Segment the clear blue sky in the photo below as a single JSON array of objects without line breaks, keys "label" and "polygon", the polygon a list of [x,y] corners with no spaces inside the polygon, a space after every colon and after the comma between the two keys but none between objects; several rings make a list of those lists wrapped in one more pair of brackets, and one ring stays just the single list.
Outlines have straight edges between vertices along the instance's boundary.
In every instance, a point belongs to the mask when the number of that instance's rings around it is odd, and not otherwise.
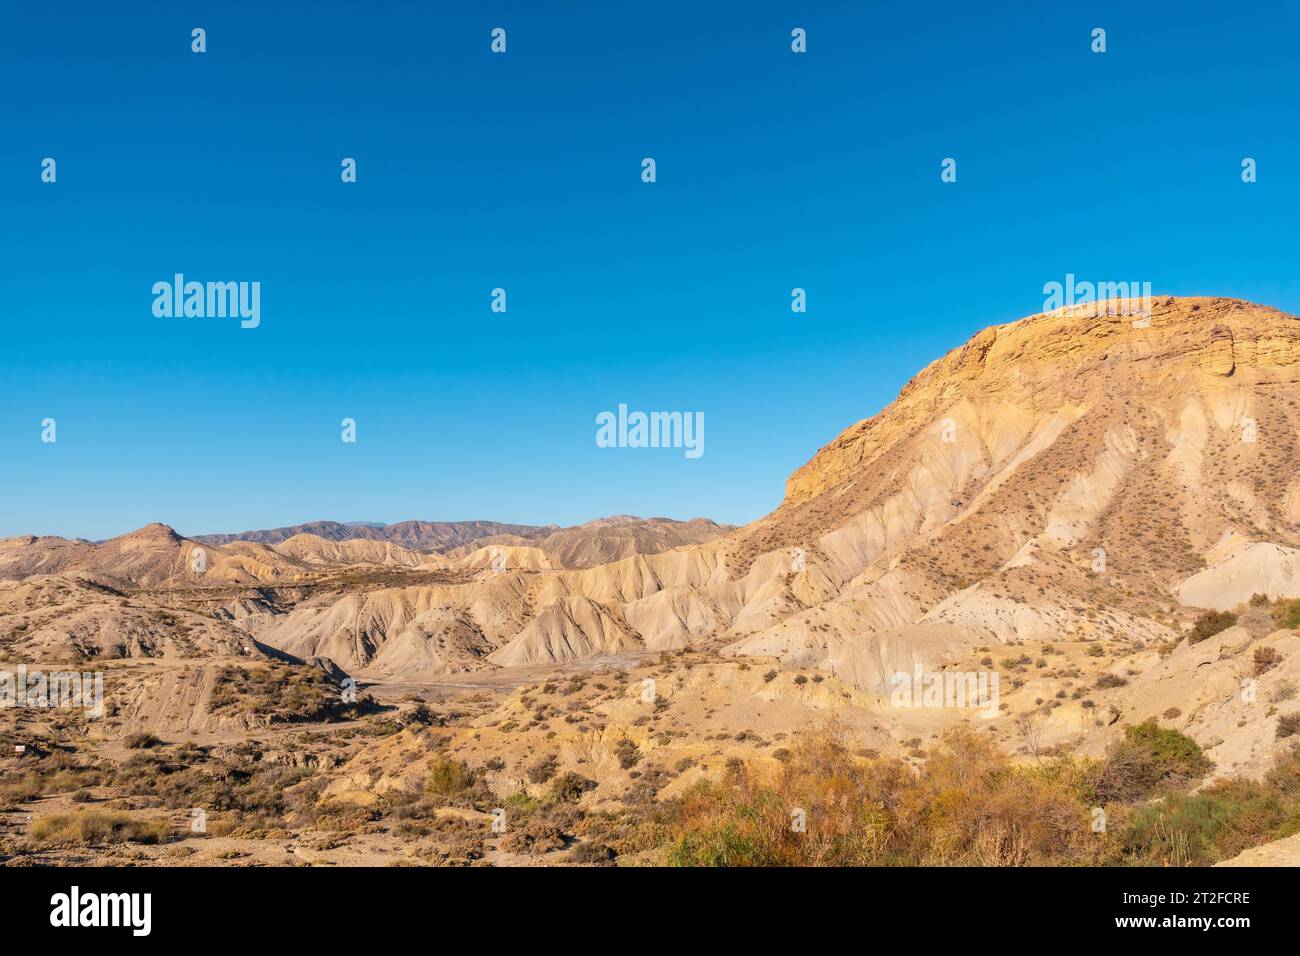
[{"label": "clear blue sky", "polygon": [[[242,530],[312,520],[486,519],[568,524],[615,512],[750,521],[778,504],[786,476],[846,426],[881,409],[917,370],[982,327],[1041,310],[1043,283],[1064,278],[1151,280],[1156,294],[1229,294],[1300,312],[1300,92],[1295,55],[1300,19],[1296,3],[697,3],[268,3],[6,4],[0,16],[0,296],[5,318],[0,363],[0,534],[45,533],[101,538],[160,520],[188,533]],[[231,320],[155,319],[150,286],[178,271],[193,279],[261,281],[261,328],[243,331]],[[705,412],[705,453],[597,448],[595,415],[618,406]],[[808,54],[789,52],[792,27],[808,29]],[[490,289],[508,289],[507,314],[489,312]],[[208,53],[190,53],[190,29],[207,28]],[[342,157],[357,158],[359,182],[340,183]],[[508,53],[488,51],[494,26],[508,29]],[[958,159],[958,183],[940,183],[942,158]],[[358,420],[357,444],[339,441],[341,418]],[[1090,53],[1090,30],[1108,30],[1108,53]],[[808,289],[808,313],[789,311],[793,287]],[[1240,182],[1244,156],[1258,160],[1259,183]],[[40,443],[42,418],[58,420],[57,444]],[[640,182],[644,156],[658,160],[658,183]],[[45,156],[58,160],[57,184],[39,181]]]}]

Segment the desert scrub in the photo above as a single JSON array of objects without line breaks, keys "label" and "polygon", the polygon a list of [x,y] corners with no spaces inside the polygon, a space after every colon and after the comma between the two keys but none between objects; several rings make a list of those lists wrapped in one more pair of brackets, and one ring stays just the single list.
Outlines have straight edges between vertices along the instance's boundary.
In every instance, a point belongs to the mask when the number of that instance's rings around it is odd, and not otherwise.
[{"label": "desert scrub", "polygon": [[30,828],[29,839],[32,846],[38,849],[66,846],[100,846],[108,844],[128,842],[154,844],[164,842],[168,835],[166,822],[137,820],[124,813],[81,811],[72,813],[51,815],[34,821]]},{"label": "desert scrub", "polygon": [[636,743],[629,738],[622,738],[615,747],[615,754],[621,769],[628,770],[641,760],[641,753]]},{"label": "desert scrub", "polygon": [[1134,802],[1158,793],[1187,788],[1202,778],[1212,765],[1195,740],[1171,728],[1162,728],[1152,719],[1126,728],[1124,739],[1111,747],[1091,778],[1091,783],[1100,802]]},{"label": "desert scrub", "polygon": [[1272,610],[1273,618],[1279,628],[1300,629],[1300,598],[1290,600],[1279,600]]},{"label": "desert scrub", "polygon": [[614,849],[605,844],[594,841],[586,841],[576,846],[569,857],[569,862],[577,865],[588,866],[614,866],[617,854]]},{"label": "desert scrub", "polygon": [[23,804],[42,796],[74,792],[104,782],[106,775],[100,768],[78,764],[74,758],[65,754],[57,753],[23,770],[0,775],[0,806]]},{"label": "desert scrub", "polygon": [[[1177,865],[1216,862],[1247,848],[1300,830],[1300,748],[1279,762],[1262,783],[1237,780],[1216,783],[1192,795],[1186,792],[1212,766],[1196,744],[1184,735],[1149,721],[1127,729],[1125,736],[1101,762],[1055,756],[1039,766],[1015,765],[988,740],[963,728],[949,732],[916,772],[897,759],[868,758],[849,752],[838,733],[826,731],[799,737],[775,778],[735,761],[720,782],[702,782],[678,799],[665,802],[651,831],[661,859],[672,865],[787,865],[791,866],[886,865]],[[1105,804],[1109,825],[1103,833],[1091,833],[1092,809]]]},{"label": "desert scrub", "polygon": [[673,865],[779,865],[802,866],[857,865],[1011,865],[1091,862],[1101,850],[1089,831],[1087,806],[1079,799],[1077,777],[1056,769],[1016,767],[988,741],[962,728],[949,733],[918,773],[896,759],[865,760],[854,756],[833,731],[800,738],[772,784],[761,781],[749,767],[732,765],[721,782],[703,782],[667,807],[659,842],[665,861]]},{"label": "desert scrub", "polygon": [[1282,655],[1274,647],[1256,647],[1253,656],[1253,668],[1255,676],[1260,676],[1282,661]]},{"label": "desert scrub", "polygon": [[137,754],[116,768],[107,782],[123,794],[154,798],[170,809],[201,808],[208,810],[234,811],[240,823],[277,819],[288,811],[289,790],[313,775],[309,768],[255,762],[202,760],[194,764],[187,762],[200,752],[196,749],[170,754],[152,752]]},{"label": "desert scrub", "polygon": [[582,776],[573,772],[567,772],[552,781],[548,796],[551,801],[559,803],[571,803],[579,801],[586,792],[596,789],[598,785],[596,781]]},{"label": "desert scrub", "polygon": [[1238,620],[1237,615],[1230,612],[1223,612],[1207,611],[1197,618],[1188,636],[1188,644],[1195,644],[1205,640],[1235,625]]},{"label": "desert scrub", "polygon": [[540,816],[533,816],[514,826],[509,828],[499,843],[500,850],[520,854],[524,853],[538,855],[564,848],[568,840],[562,829]]},{"label": "desert scrub", "polygon": [[1300,832],[1300,755],[1294,749],[1268,773],[1263,781],[1233,780],[1217,782],[1193,794],[1175,794],[1160,802],[1137,808],[1123,826],[1113,862],[1151,866],[1188,865],[1210,865],[1230,858],[1247,849]]},{"label": "desert scrub", "polygon": [[558,760],[554,753],[541,758],[528,767],[526,774],[531,783],[543,784],[550,780],[554,777],[558,769]]},{"label": "desert scrub", "polygon": [[1282,739],[1294,736],[1300,733],[1300,712],[1279,716],[1276,731],[1276,739]]},{"label": "desert scrub", "polygon": [[453,805],[465,807],[484,808],[499,805],[498,799],[484,781],[480,774],[463,762],[443,757],[436,757],[431,761],[424,789],[425,794],[444,805]]},{"label": "desert scrub", "polygon": [[0,807],[7,807],[27,803],[43,795],[45,788],[44,780],[40,774],[33,772],[23,774],[9,774],[0,780]]},{"label": "desert scrub", "polygon": [[317,721],[351,719],[377,709],[374,700],[368,695],[360,695],[354,703],[344,701],[342,692],[322,671],[313,667],[279,664],[271,664],[263,667],[224,667],[217,673],[217,682],[209,701],[209,709],[214,713],[249,716],[275,722]]}]

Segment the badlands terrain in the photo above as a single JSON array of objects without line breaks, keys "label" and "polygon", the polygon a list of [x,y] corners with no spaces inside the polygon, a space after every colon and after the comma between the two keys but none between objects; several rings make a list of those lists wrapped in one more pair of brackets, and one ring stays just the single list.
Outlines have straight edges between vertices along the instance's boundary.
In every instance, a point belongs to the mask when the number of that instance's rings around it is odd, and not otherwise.
[{"label": "badlands terrain", "polygon": [[[25,536],[0,540],[0,669],[103,671],[104,715],[30,706],[0,710],[0,861],[8,863],[268,864],[1137,863],[1300,862],[1300,697],[1300,318],[1224,298],[1156,299],[1149,325],[1079,306],[987,329],[918,373],[884,411],[844,430],[789,478],[778,510],[744,527],[621,516],[573,528],[413,521],[391,526],[332,522],[187,539],[161,523],[103,542]],[[896,675],[996,679],[992,700],[898,699]]]}]

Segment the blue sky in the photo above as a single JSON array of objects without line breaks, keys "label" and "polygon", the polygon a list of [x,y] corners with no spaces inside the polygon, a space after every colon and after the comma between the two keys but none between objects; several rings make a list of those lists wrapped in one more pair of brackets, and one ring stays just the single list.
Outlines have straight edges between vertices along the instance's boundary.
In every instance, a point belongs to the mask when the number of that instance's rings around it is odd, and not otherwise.
[{"label": "blue sky", "polygon": [[[1294,66],[1297,4],[1107,3],[869,4],[865,3],[389,3],[38,5],[6,4],[0,16],[0,254],[5,333],[0,359],[0,531],[104,538],[158,520],[192,535],[313,520],[485,519],[569,524],[616,512],[747,522],[778,505],[786,476],[845,427],[880,410],[916,371],[981,328],[1041,310],[1044,283],[1065,278],[1150,281],[1157,294],[1229,294],[1300,312],[1296,225],[1300,208],[1300,90]],[[150,287],[179,271],[191,279],[260,281],[262,326],[246,331],[230,320],[154,318]],[[595,415],[618,407],[705,412],[705,455],[690,461],[679,450],[597,448]],[[509,52],[492,55],[489,32],[505,27]],[[807,288],[808,312],[790,312],[791,288]],[[358,182],[340,182],[342,157],[357,158]],[[794,26],[808,30],[808,53],[789,51]],[[489,311],[492,288],[507,289],[508,313]],[[940,183],[942,158],[958,160],[958,182]],[[1243,185],[1239,164],[1255,157],[1260,181]],[[208,52],[191,53],[191,28],[206,28]],[[1090,52],[1092,28],[1107,29],[1107,53]],[[658,182],[641,183],[640,161],[656,158]],[[342,418],[357,420],[358,442],[340,442]],[[45,156],[58,160],[56,184],[39,180]],[[44,417],[57,419],[57,443],[40,442]]]}]

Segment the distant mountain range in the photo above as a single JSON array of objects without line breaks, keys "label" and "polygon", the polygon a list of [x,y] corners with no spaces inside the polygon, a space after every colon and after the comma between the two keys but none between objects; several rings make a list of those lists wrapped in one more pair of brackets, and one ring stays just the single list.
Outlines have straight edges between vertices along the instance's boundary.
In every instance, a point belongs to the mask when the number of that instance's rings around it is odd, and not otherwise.
[{"label": "distant mountain range", "polygon": [[391,524],[364,522],[344,522],[322,520],[264,530],[253,530],[235,533],[198,535],[192,539],[207,544],[221,545],[237,541],[247,541],[270,545],[277,544],[299,534],[311,534],[330,541],[363,540],[388,541],[413,550],[443,552],[489,536],[510,535],[528,539],[541,537],[559,530],[558,525],[538,526],[519,525],[488,521],[441,522],[410,520]]}]

